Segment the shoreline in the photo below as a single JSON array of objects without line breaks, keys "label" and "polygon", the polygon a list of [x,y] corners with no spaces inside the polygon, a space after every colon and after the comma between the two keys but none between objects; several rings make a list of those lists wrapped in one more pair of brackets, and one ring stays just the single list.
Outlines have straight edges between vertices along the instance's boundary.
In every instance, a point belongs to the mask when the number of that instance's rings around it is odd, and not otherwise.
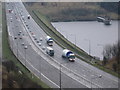
[{"label": "shoreline", "polygon": [[[49,22],[54,23],[65,22],[91,22],[95,21],[99,22],[96,20],[76,20],[74,21],[51,21]],[[120,19],[116,20],[118,19],[114,19],[111,21],[118,21],[119,23]]]}]

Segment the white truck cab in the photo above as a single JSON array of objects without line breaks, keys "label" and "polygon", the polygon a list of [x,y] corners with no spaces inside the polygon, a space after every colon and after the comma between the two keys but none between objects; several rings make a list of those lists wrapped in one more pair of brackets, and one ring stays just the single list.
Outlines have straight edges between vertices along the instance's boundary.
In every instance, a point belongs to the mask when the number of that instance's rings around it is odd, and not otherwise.
[{"label": "white truck cab", "polygon": [[46,53],[51,56],[54,56],[54,52],[53,48],[49,47],[46,48]]}]

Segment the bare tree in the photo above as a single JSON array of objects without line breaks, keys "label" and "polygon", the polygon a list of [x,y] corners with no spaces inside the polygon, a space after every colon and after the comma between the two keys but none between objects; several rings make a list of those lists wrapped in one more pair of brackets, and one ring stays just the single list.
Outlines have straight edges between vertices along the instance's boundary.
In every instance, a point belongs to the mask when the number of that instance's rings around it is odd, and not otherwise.
[{"label": "bare tree", "polygon": [[[110,45],[106,46],[103,52],[103,53],[104,58],[103,61],[104,66],[107,62],[109,60],[113,58],[115,58],[115,60],[117,60],[118,65],[120,62],[120,42],[116,43],[118,44],[113,44],[112,46]],[[113,67],[115,66],[114,64]]]}]

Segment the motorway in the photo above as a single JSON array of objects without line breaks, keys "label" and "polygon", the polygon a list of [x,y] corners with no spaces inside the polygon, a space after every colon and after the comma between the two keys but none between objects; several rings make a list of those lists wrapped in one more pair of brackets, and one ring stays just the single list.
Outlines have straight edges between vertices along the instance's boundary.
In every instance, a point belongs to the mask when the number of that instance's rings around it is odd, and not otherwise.
[{"label": "motorway", "polygon": [[[6,3],[6,12],[7,22],[9,37],[10,44],[12,49],[14,53],[23,64],[33,73],[52,88],[59,88],[60,86],[60,80],[61,82],[61,87],[64,88],[109,88],[118,88],[118,78],[111,75],[96,68],[77,58],[75,62],[70,62],[66,60],[61,57],[63,49],[55,43],[54,42],[53,47],[55,51],[55,55],[54,57],[50,57],[50,56],[46,54],[45,50],[41,49],[44,47],[47,47],[46,41],[45,39],[47,35],[46,34],[37,24],[32,18],[32,17],[29,19],[27,19],[27,15],[29,15],[29,14],[24,6],[22,2],[12,2],[10,3]],[[40,38],[43,38],[43,40],[39,42],[41,42],[41,46],[39,46],[37,42],[34,39],[32,35],[33,33],[39,41]],[[22,31],[21,35],[19,37],[18,35],[19,31]],[[11,9],[12,11],[13,12],[9,13],[8,9]],[[60,75],[60,64],[61,66],[61,78]],[[100,77],[99,79],[99,75],[102,75],[101,79]],[[17,36],[17,39],[14,39],[15,36]],[[25,49],[25,46],[27,46],[27,49]],[[22,39],[19,38],[22,37]],[[23,42],[24,44],[24,45],[22,44]]]}]

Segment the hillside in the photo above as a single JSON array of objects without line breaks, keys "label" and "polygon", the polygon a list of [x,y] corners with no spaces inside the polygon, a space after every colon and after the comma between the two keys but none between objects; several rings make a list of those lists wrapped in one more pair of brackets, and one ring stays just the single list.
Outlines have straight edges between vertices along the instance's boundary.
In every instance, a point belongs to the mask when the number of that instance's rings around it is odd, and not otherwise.
[{"label": "hillside", "polygon": [[49,20],[52,21],[77,21],[81,20],[79,21],[92,20],[96,20],[96,17],[99,16],[108,16],[112,19],[118,19],[118,3],[104,3],[88,2],[59,2],[61,3],[55,2],[36,2],[38,3],[32,2],[34,3],[27,2],[25,6],[31,10],[36,10],[48,17]]},{"label": "hillside", "polygon": [[2,67],[1,67],[0,66],[0,71],[1,73],[1,68],[2,68],[2,87],[3,89],[8,88],[41,88],[41,86],[40,86],[36,83],[32,81],[25,75],[24,74],[21,70],[20,72],[20,69],[11,61],[6,61],[2,63]]}]

